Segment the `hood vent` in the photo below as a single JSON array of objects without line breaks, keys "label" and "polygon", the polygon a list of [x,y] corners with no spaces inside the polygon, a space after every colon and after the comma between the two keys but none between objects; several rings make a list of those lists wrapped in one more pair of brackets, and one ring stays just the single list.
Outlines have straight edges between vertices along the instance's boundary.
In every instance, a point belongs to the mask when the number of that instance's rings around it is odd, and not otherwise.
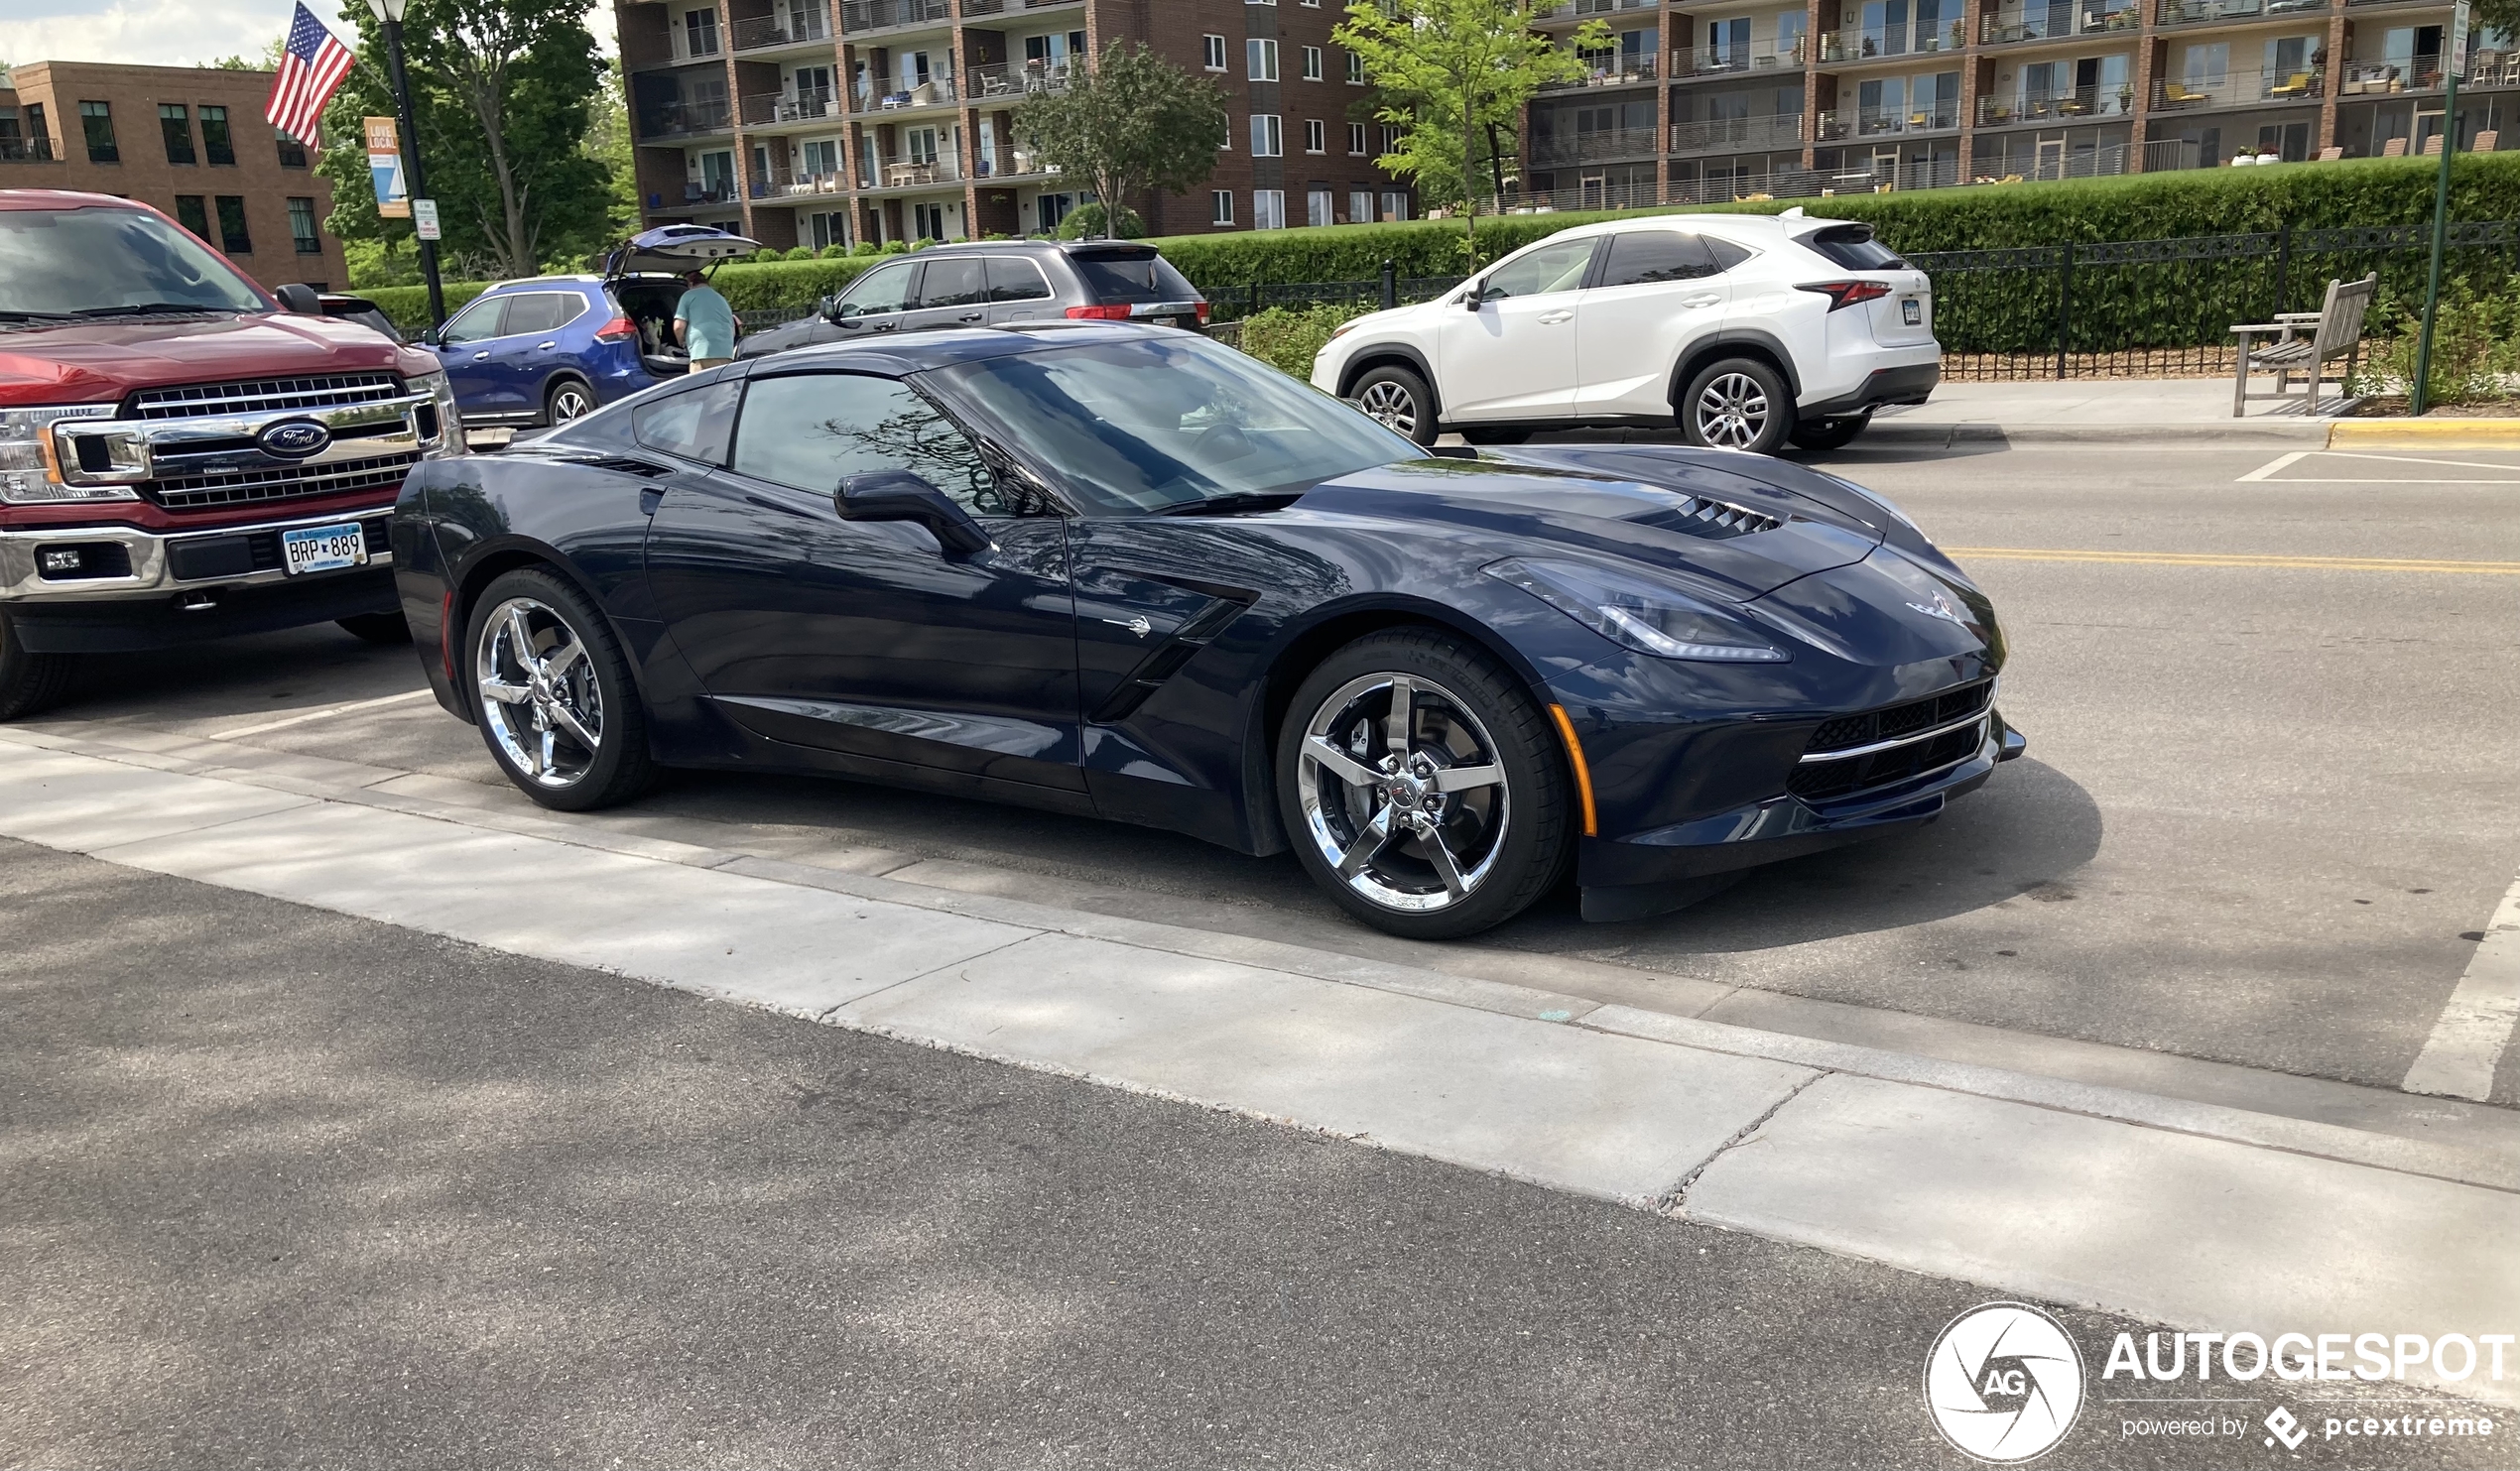
[{"label": "hood vent", "polygon": [[1785,524],[1781,519],[1729,503],[1682,493],[1681,505],[1675,509],[1638,519],[1643,524],[1708,538],[1725,539],[1774,530]]}]

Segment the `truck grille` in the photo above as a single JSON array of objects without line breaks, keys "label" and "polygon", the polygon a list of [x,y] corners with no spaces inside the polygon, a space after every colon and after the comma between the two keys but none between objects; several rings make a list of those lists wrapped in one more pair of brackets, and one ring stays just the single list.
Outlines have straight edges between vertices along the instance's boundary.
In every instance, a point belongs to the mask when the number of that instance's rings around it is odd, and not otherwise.
[{"label": "truck grille", "polygon": [[377,372],[249,380],[217,384],[142,390],[131,400],[131,416],[144,421],[319,409],[394,399],[405,392],[400,379],[389,373]]},{"label": "truck grille", "polygon": [[168,510],[198,510],[298,499],[363,490],[399,487],[412,467],[421,461],[421,453],[415,451],[303,466],[284,466],[227,474],[158,480],[143,487],[149,497]]}]

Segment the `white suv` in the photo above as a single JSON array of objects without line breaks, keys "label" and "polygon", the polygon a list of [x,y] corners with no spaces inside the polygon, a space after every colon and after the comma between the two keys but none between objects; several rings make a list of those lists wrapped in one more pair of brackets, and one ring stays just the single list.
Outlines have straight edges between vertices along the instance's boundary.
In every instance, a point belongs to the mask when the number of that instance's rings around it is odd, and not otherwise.
[{"label": "white suv", "polygon": [[1448,427],[1474,442],[1515,442],[1537,429],[1589,425],[1673,425],[1693,443],[1764,452],[1792,443],[1831,449],[1855,437],[1878,405],[1923,403],[1940,380],[1929,280],[1875,240],[1869,224],[1805,217],[1799,207],[1779,215],[1713,214],[1635,217],[1572,228],[1510,254],[1441,300],[1366,315],[1340,327],[1316,359],[1311,380],[1426,445]]}]

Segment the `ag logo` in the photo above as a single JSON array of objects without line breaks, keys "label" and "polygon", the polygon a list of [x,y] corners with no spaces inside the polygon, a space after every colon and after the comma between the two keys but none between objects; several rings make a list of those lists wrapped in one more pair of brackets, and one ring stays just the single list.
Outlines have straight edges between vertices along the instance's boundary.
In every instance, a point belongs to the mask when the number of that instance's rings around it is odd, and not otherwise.
[{"label": "ag logo", "polygon": [[1932,1348],[1924,1378],[1925,1404],[1940,1432],[1955,1448],[1980,1461],[2006,1465],[2032,1460],[2058,1445],[2074,1424],[2083,1400],[2084,1370],[2078,1348],[2057,1320],[2033,1306],[1995,1301],[1967,1311],[1946,1326]]},{"label": "ag logo", "polygon": [[308,420],[288,420],[269,425],[256,435],[256,443],[264,452],[275,457],[294,460],[304,459],[320,451],[330,444],[332,437],[326,426]]}]

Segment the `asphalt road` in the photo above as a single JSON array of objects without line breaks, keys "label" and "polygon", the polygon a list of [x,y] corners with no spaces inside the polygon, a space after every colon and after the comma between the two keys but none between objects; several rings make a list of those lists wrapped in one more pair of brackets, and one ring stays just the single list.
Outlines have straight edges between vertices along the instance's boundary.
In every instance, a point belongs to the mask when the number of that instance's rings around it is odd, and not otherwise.
[{"label": "asphalt road", "polygon": [[[1984,1292],[1201,1110],[889,1042],[11,842],[0,842],[8,941],[0,962],[0,1466],[1962,1466],[1921,1410],[1920,1370],[1938,1329]],[[2091,1400],[2053,1466],[2505,1464],[2494,1441],[2315,1442],[2289,1458],[2256,1444],[2275,1386],[2191,1385],[2217,1403],[2165,1409],[2095,1375],[2119,1320],[2062,1312],[2092,1369]],[[2221,1441],[2125,1437],[2128,1418],[2213,1410],[2248,1428]],[[2322,1399],[2283,1402],[2302,1418],[2446,1406],[2417,1396],[2345,1403],[2352,1386],[2308,1386]]]},{"label": "asphalt road", "polygon": [[[2069,446],[1934,450],[1857,447],[1823,462],[1896,498],[1985,584],[2005,617],[2013,654],[2002,702],[2032,750],[1923,832],[1763,869],[1698,909],[1633,924],[1585,925],[1563,894],[1477,943],[1487,950],[1588,958],[1625,968],[1614,999],[1680,1008],[1714,984],[2392,1088],[2407,1073],[2520,861],[2520,717],[2512,576],[2337,566],[2338,558],[2520,562],[2520,455],[2280,455],[2266,448]],[[1252,860],[1167,834],[836,783],[686,775],[619,821],[740,823],[743,845],[775,855],[844,841],[1054,883],[1065,902],[1370,950],[1377,944],[1320,899],[1290,858]],[[421,698],[259,728],[419,686],[410,651],[370,649],[323,628],[192,651],[98,661],[64,719],[108,719],[403,769],[505,797],[476,735]],[[2520,1048],[2501,1068],[2494,1100],[2520,1103]],[[2240,565],[2175,560],[2199,555],[2265,559]]]}]

